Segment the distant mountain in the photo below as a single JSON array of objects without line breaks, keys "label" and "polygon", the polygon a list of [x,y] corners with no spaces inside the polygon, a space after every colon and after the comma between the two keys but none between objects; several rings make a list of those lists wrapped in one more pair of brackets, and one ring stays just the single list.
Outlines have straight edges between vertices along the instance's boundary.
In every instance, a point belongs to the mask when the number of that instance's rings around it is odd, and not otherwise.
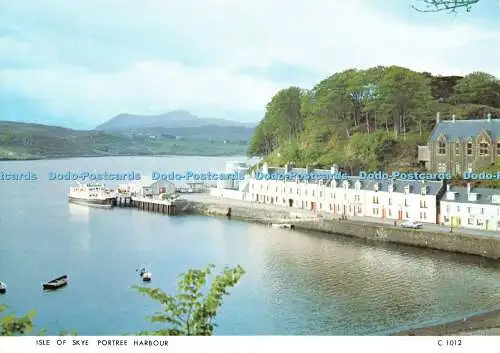
[{"label": "distant mountain", "polygon": [[201,127],[209,125],[224,127],[231,126],[235,127],[254,128],[256,124],[248,123],[243,123],[224,119],[210,118],[201,118],[185,110],[177,110],[162,114],[152,115],[119,114],[108,121],[96,127],[94,130],[112,132],[119,132],[130,131],[138,129],[153,128],[170,128]]}]

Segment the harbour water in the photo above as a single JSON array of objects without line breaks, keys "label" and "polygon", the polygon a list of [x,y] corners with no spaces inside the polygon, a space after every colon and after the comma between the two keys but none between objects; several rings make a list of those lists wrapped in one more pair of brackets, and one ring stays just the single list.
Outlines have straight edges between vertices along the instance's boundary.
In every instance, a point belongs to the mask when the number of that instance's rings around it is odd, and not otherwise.
[{"label": "harbour water", "polygon": [[[115,157],[40,161],[0,162],[0,172],[36,172],[40,180],[28,182],[0,182],[0,280],[8,283],[9,291],[0,300],[20,313],[33,309],[37,311],[36,326],[55,334],[64,329],[88,335],[107,335],[137,332],[151,327],[144,317],[162,309],[159,305],[130,288],[141,283],[135,271],[140,264],[149,267],[154,275],[150,286],[173,292],[177,274],[187,269],[213,263],[220,267],[241,264],[248,272],[225,302],[218,320],[217,334],[234,335],[297,334],[330,335],[384,334],[413,327],[450,321],[472,314],[498,308],[500,301],[500,264],[475,257],[376,243],[368,243],[350,238],[310,234],[236,221],[197,216],[170,217],[131,209],[94,209],[67,203],[67,191],[72,182],[48,181],[46,176],[52,171],[106,171],[110,172],[191,170],[198,171],[222,170],[225,162],[234,158],[168,157]],[[67,287],[52,293],[42,293],[41,282],[67,273],[71,281]]]}]

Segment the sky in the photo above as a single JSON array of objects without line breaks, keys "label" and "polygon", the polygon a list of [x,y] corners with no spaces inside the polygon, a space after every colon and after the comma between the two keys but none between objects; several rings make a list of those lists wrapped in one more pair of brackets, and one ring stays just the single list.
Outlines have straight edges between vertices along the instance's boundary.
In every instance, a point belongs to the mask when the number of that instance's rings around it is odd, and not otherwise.
[{"label": "sky", "polygon": [[496,0],[482,0],[469,14],[420,13],[411,8],[419,0],[181,0],[0,0],[0,119],[51,124],[88,130],[120,113],[153,114],[184,108],[201,117],[215,117],[249,122],[260,121],[267,103],[278,90],[292,85],[309,88],[333,73],[351,68],[366,68],[378,65],[398,65],[442,75],[464,75],[473,71],[485,71],[500,77],[500,3]]}]

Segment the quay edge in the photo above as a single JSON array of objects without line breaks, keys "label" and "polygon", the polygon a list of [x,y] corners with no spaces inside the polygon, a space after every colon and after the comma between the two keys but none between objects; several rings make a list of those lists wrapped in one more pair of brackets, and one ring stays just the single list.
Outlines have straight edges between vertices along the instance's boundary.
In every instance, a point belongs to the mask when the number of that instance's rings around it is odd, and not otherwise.
[{"label": "quay edge", "polygon": [[190,213],[215,216],[226,216],[230,213],[231,219],[236,219],[266,224],[275,223],[284,223],[293,224],[296,230],[313,231],[331,234],[336,234],[377,241],[408,245],[418,247],[479,256],[496,260],[500,259],[500,237],[475,235],[459,232],[450,233],[430,231],[423,229],[418,230],[408,229],[382,224],[361,221],[329,219],[319,219],[312,221],[294,218],[293,213],[287,210],[275,210],[246,207],[238,205],[229,207],[210,202],[191,201]]}]

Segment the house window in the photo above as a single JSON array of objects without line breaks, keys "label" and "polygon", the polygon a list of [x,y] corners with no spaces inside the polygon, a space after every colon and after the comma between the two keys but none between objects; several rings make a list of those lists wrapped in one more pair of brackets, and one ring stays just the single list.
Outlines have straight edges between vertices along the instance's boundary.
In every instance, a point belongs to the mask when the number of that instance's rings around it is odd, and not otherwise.
[{"label": "house window", "polygon": [[[293,191],[291,187],[289,190],[290,195],[291,194],[293,194]],[[298,192],[297,191],[297,193],[298,193]]]},{"label": "house window", "polygon": [[446,208],[446,212],[449,213],[451,208],[450,205],[447,205]]},{"label": "house window", "polygon": [[315,197],[315,191],[313,189],[312,193],[312,197]]},{"label": "house window", "polygon": [[461,142],[457,141],[455,143],[455,153],[456,155],[460,155],[460,143]]},{"label": "house window", "polygon": [[379,213],[379,212],[378,208],[373,208],[373,215],[378,215]]},{"label": "house window", "polygon": [[320,203],[320,209],[322,209],[322,203]]},{"label": "house window", "polygon": [[471,214],[471,207],[468,207],[467,210],[468,213]]},{"label": "house window", "polygon": [[461,212],[460,211],[460,206],[457,206],[457,213]]},{"label": "house window", "polygon": [[474,218],[468,218],[468,225],[473,225],[474,224],[473,219]]},{"label": "house window", "polygon": [[481,208],[481,213],[480,211],[481,215],[484,215],[484,208]]},{"label": "house window", "polygon": [[467,154],[468,156],[472,156],[473,151],[473,147],[472,147],[473,145],[471,141],[467,142]]},{"label": "house window", "polygon": [[261,192],[263,189],[263,185],[261,183],[260,188]]},{"label": "house window", "polygon": [[410,212],[406,211],[406,218],[409,218],[409,213]]},{"label": "house window", "polygon": [[439,141],[438,144],[438,154],[440,155],[444,155],[446,152],[446,143],[443,141]]},{"label": "house window", "polygon": [[266,191],[269,191],[269,185],[266,186]]},{"label": "house window", "polygon": [[476,225],[477,224],[479,226],[483,226],[484,224],[483,220],[477,219]]},{"label": "house window", "polygon": [[421,195],[426,195],[427,193],[427,186],[425,186],[421,188]]},{"label": "house window", "polygon": [[391,205],[392,205],[392,198],[389,198],[388,200],[388,204]]},{"label": "house window", "polygon": [[307,189],[305,189],[305,196],[307,196]]},{"label": "house window", "polygon": [[420,212],[420,219],[425,220],[426,218],[426,213],[424,212]]},{"label": "house window", "polygon": [[296,193],[298,195],[300,195],[300,190],[301,189],[297,188]]},{"label": "house window", "polygon": [[420,203],[420,208],[427,208],[426,200],[421,200]]},{"label": "house window", "polygon": [[362,208],[358,206],[358,212],[357,210],[358,214],[360,214],[362,213]]},{"label": "house window", "polygon": [[407,208],[409,205],[408,198],[407,200],[406,198],[404,204]]},{"label": "house window", "polygon": [[488,143],[483,141],[483,142],[480,143],[479,148],[479,153],[481,156],[485,156],[489,154],[489,145]]},{"label": "house window", "polygon": [[329,210],[332,211],[332,204],[329,204]]},{"label": "house window", "polygon": [[321,190],[319,195],[321,196],[319,197],[323,197],[323,192]]},{"label": "house window", "polygon": [[388,215],[389,217],[392,216],[392,211],[390,208],[388,211]]},{"label": "house window", "polygon": [[374,196],[373,198],[373,202],[371,203],[375,204],[379,204],[379,200],[378,197]]},{"label": "house window", "polygon": [[447,223],[449,222],[449,217],[445,216],[444,218],[444,222]]},{"label": "house window", "polygon": [[460,174],[460,163],[456,163],[455,166],[455,170],[456,174]]},{"label": "house window", "polygon": [[275,191],[276,192],[278,192],[278,186],[276,186]]}]

